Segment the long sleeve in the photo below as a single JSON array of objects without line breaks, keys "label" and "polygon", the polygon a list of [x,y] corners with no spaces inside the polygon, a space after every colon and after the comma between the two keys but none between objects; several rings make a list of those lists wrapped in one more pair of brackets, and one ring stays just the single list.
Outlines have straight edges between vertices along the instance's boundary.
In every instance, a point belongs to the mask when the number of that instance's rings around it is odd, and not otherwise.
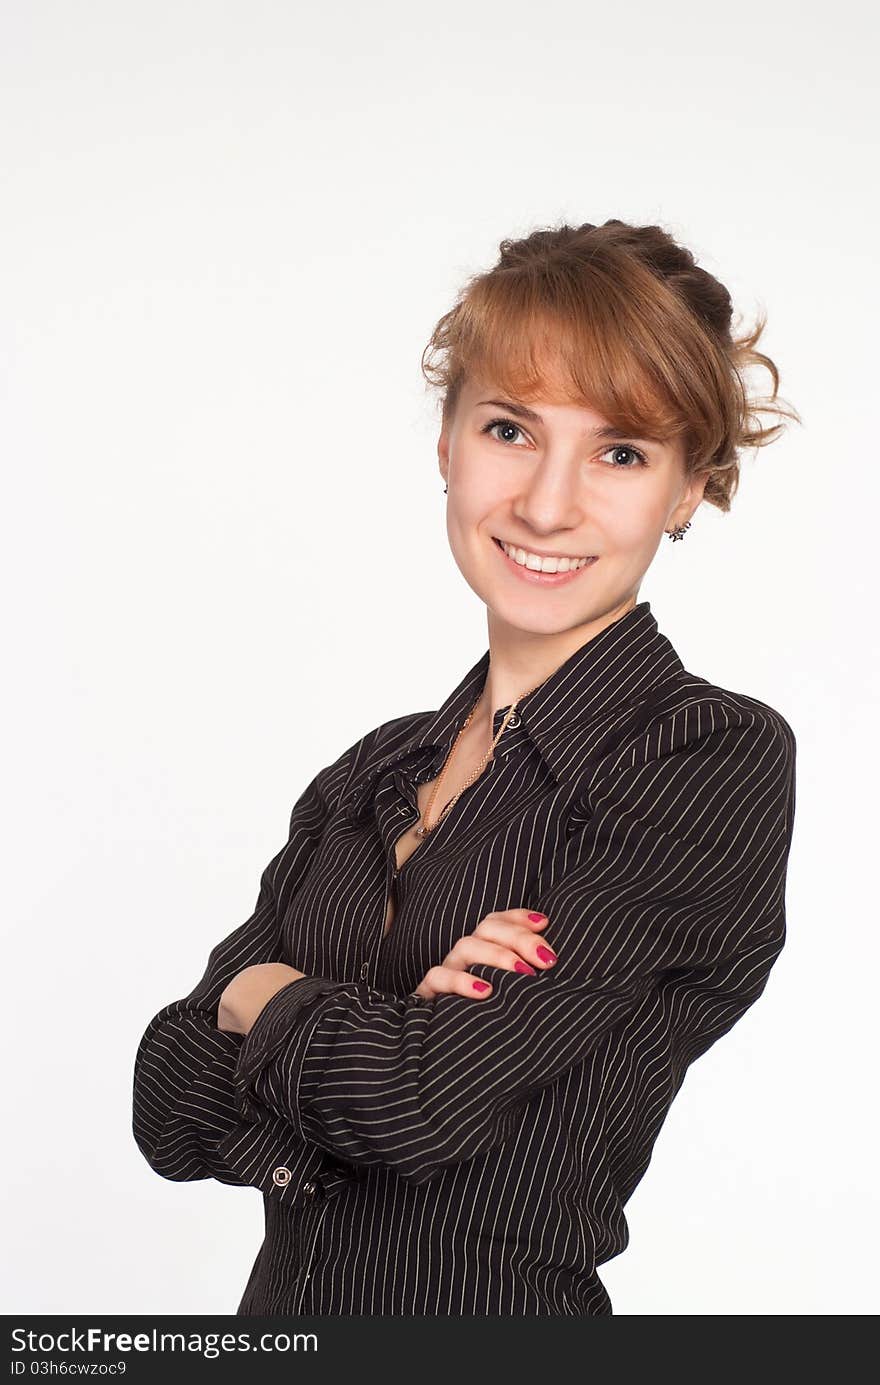
[{"label": "long sleeve", "polygon": [[165,1178],[181,1182],[211,1177],[226,1183],[273,1188],[273,1170],[280,1163],[300,1173],[317,1167],[321,1154],[306,1146],[283,1117],[269,1113],[259,1125],[243,1121],[235,1100],[234,1076],[244,1036],[217,1028],[217,1006],[224,988],[238,972],[249,965],[281,960],[280,919],[308,869],[333,806],[366,737],[316,775],[291,811],[288,839],[263,870],[256,905],[251,915],[211,950],[203,977],[187,996],[163,1007],[150,1022],[136,1052],[133,1086],[133,1132],[136,1143],[153,1169]]},{"label": "long sleeve", "polygon": [[[486,1001],[455,995],[402,999],[358,985],[311,977],[288,984],[267,1003],[242,1045],[233,1079],[239,1111],[250,1121],[280,1114],[306,1141],[356,1165],[385,1165],[416,1184],[436,1176],[446,1166],[484,1153],[513,1133],[525,1102],[588,1057],[640,1006],[660,1005],[673,989],[675,1078],[759,997],[785,938],[785,876],[793,822],[795,742],[791,728],[777,713],[731,709],[718,725],[717,709],[690,708],[658,729],[640,763],[623,755],[590,774],[569,818],[564,844],[542,868],[525,904],[547,914],[546,940],[559,955],[556,966],[534,977],[483,964],[470,969],[495,987]],[[463,934],[476,928],[476,918],[461,921]]]}]

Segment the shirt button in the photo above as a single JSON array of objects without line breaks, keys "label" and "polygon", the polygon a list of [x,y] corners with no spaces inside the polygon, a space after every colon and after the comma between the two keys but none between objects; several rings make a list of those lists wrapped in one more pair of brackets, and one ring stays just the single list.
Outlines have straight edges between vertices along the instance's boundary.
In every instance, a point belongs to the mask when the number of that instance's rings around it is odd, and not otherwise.
[{"label": "shirt button", "polygon": [[518,712],[514,711],[508,722],[508,727],[516,727],[520,725],[521,718]]},{"label": "shirt button", "polygon": [[281,1186],[286,1186],[289,1182],[292,1176],[291,1172],[286,1166],[278,1166],[273,1171],[272,1177],[275,1184]]},{"label": "shirt button", "polygon": [[314,1182],[310,1181],[304,1184],[302,1188],[303,1194],[309,1197],[313,1197],[317,1190],[317,1186]]}]

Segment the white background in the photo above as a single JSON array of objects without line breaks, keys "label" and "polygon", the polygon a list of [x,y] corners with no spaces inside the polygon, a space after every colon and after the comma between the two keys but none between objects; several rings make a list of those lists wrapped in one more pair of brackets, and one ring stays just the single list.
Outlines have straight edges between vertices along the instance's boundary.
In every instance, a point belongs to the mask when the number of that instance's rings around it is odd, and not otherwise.
[{"label": "white background", "polygon": [[256,1190],[160,1180],[136,1150],[129,1124],[135,1048],[151,1015],[200,979],[210,947],[252,912],[262,868],[285,840],[289,810],[314,772],[379,721],[436,706],[486,646],[485,612],[457,571],[446,543],[435,404],[418,371],[421,350],[467,276],[495,262],[499,240],[563,221],[659,221],[727,284],[747,321],[766,307],[765,347],[803,421],[763,453],[747,454],[731,514],[700,506],[684,543],[663,543],[640,591],[691,672],[777,706],[798,735],[797,818],[788,879],[788,943],[757,1006],[690,1070],[628,1209],[630,1247],[600,1270],[617,1314],[866,1314],[876,1311],[877,1178],[876,611],[867,601],[876,563],[877,194],[868,173],[878,134],[870,11],[853,4],[594,7],[571,3],[331,4],[5,1],[0,39],[0,455],[2,459],[5,1026],[4,1312],[234,1312],[263,1233],[263,1201]]}]

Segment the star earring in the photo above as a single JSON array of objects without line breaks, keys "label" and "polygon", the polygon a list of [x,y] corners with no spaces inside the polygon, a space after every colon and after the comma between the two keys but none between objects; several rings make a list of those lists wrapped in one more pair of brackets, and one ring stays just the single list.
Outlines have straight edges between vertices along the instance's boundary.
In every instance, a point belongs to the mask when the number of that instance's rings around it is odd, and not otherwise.
[{"label": "star earring", "polygon": [[687,521],[684,525],[676,526],[673,531],[665,531],[668,537],[673,541],[681,540],[684,536],[685,532],[691,527],[691,521]]}]

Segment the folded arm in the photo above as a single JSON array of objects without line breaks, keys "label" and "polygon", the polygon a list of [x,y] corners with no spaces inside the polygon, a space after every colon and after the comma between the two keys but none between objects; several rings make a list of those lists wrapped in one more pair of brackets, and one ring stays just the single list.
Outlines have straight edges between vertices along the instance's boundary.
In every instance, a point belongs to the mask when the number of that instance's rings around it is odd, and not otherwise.
[{"label": "folded arm", "polygon": [[[512,1133],[529,1098],[579,1064],[661,984],[692,985],[699,1004],[680,1006],[680,1049],[696,1056],[759,995],[784,940],[784,883],[793,812],[794,739],[784,722],[743,714],[720,729],[694,734],[641,765],[607,768],[588,785],[586,826],[574,831],[527,902],[549,916],[546,937],[560,958],[555,967],[534,977],[480,963],[471,970],[493,984],[493,995],[479,1003],[460,995],[396,998],[360,985],[311,976],[286,985],[268,1001],[243,1043],[234,1079],[238,1108],[248,1120],[279,1114],[307,1141],[353,1164],[385,1165],[416,1184],[439,1174],[446,1165],[484,1153]],[[707,1023],[713,996],[723,999],[725,1025],[714,1029]],[[688,1022],[706,1025],[690,1034]]]},{"label": "folded arm", "polygon": [[282,1116],[268,1112],[258,1126],[243,1121],[235,1099],[234,1077],[244,1036],[218,1028],[218,1004],[223,991],[240,970],[258,963],[283,962],[279,925],[287,905],[311,864],[330,813],[365,742],[363,738],[315,776],[292,810],[287,841],[263,870],[254,912],[211,950],[203,977],[188,995],[164,1007],[153,1017],[140,1041],[134,1064],[132,1130],[137,1145],[156,1173],[178,1182],[212,1177],[227,1183],[273,1188],[273,1170],[280,1164],[295,1168],[321,1163],[314,1149],[304,1150],[302,1141]]}]

